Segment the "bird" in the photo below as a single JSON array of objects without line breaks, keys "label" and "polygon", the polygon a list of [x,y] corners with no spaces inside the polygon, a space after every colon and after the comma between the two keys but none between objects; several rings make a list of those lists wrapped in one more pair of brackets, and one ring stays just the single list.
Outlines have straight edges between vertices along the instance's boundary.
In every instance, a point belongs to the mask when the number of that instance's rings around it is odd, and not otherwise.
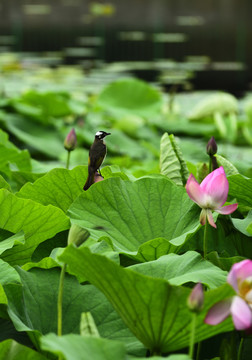
[{"label": "bird", "polygon": [[84,186],[83,189],[85,192],[94,182],[95,174],[96,174],[98,170],[100,173],[100,167],[106,155],[107,149],[104,139],[107,136],[112,134],[104,131],[97,131],[95,135],[94,141],[90,148],[88,162],[88,177]]}]

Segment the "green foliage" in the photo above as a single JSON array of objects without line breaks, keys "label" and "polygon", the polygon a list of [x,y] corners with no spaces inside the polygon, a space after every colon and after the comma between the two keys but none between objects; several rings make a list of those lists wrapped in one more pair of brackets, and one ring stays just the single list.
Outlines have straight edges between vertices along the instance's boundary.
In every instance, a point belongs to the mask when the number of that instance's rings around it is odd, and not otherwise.
[{"label": "green foliage", "polygon": [[[61,256],[61,260],[65,261],[73,273],[85,276],[91,282],[102,291],[120,315],[125,323],[135,335],[148,349],[159,353],[163,353],[176,350],[187,346],[189,340],[191,320],[191,314],[188,308],[184,305],[191,290],[181,287],[172,286],[165,280],[140,274],[130,269],[123,269],[116,264],[105,257],[91,253],[89,249],[83,248],[78,250],[73,247],[68,247]],[[227,331],[232,329],[231,323],[227,321],[215,327],[210,327],[206,325],[202,321],[206,313],[199,315],[197,331],[197,340],[200,341],[208,337],[223,331]],[[229,286],[225,285],[216,290],[206,293],[205,305],[207,309],[215,302],[226,297],[230,292]],[[180,331],[180,337],[174,336]],[[102,278],[98,274],[103,274]]]},{"label": "green foliage", "polygon": [[5,359],[12,360],[46,360],[47,358],[41,354],[32,349],[20,344],[13,340],[9,339],[0,343],[0,360],[7,360]]},{"label": "green foliage", "polygon": [[[251,97],[238,100],[230,94],[213,92],[198,92],[174,94],[170,97],[145,82],[131,78],[118,80],[97,87],[82,79],[80,69],[60,68],[37,71],[35,80],[32,74],[19,72],[9,77],[2,71],[4,90],[0,99],[0,286],[0,359],[54,359],[56,355],[69,359],[120,360],[152,359],[189,360],[187,353],[191,328],[191,314],[186,305],[191,288],[200,281],[204,284],[205,300],[203,310],[197,317],[195,342],[204,341],[204,349],[213,349],[213,355],[206,354],[207,350],[199,354],[199,360],[221,356],[227,357],[239,346],[236,336],[230,347],[230,333],[234,328],[230,317],[216,327],[204,324],[205,315],[213,304],[234,294],[226,279],[232,265],[246,258],[252,258],[252,152],[249,146],[252,142]],[[229,203],[238,202],[238,211],[228,216],[213,214],[218,228],[208,229],[208,253],[206,259],[201,258],[204,228],[199,223],[200,208],[190,200],[184,188],[190,171],[200,182],[208,173],[207,141],[214,135],[218,144],[217,162],[224,167],[229,183]],[[101,170],[104,181],[92,185],[88,191],[82,191],[88,172],[88,152],[98,129],[112,132],[107,141],[107,156]],[[57,337],[57,307],[60,269],[66,262],[66,272],[63,290],[63,336]],[[65,169],[67,154],[64,148],[64,139],[73,127],[77,135],[77,148],[71,152],[69,171]],[[70,244],[80,233],[85,241],[79,248]],[[250,352],[251,338],[245,340],[244,355]]]},{"label": "green foliage", "polygon": [[187,168],[180,149],[173,135],[169,135],[166,133],[161,137],[160,152],[160,166],[161,174],[165,175],[172,180],[178,185],[185,185],[186,181],[189,175]]},{"label": "green foliage", "polygon": [[[90,188],[90,190],[80,195],[73,203],[70,207],[68,213],[70,215],[71,221],[85,228],[90,232],[91,236],[97,239],[102,236],[108,235],[112,240],[117,249],[128,252],[137,251],[138,247],[149,240],[160,237],[170,240],[177,245],[181,245],[185,240],[188,234],[196,231],[198,227],[198,223],[199,209],[193,205],[184,188],[177,186],[169,180],[164,178],[142,178],[132,183],[115,177],[106,180],[96,184]],[[180,203],[180,207],[176,206]]]},{"label": "green foliage", "polygon": [[149,118],[159,113],[161,108],[161,96],[159,92],[155,89],[144,82],[136,79],[130,79],[126,79],[118,80],[108,85],[99,95],[97,101],[99,105],[103,107],[103,108],[112,112],[117,112],[121,114],[127,114],[127,113],[141,116]]},{"label": "green foliage", "polygon": [[126,359],[126,353],[125,348],[122,343],[99,338],[94,338],[71,334],[62,337],[58,337],[54,334],[50,334],[41,338],[42,348],[45,350],[47,350],[59,355],[59,354],[64,355],[65,359],[70,360],[84,360],[88,359],[99,360],[121,360]]},{"label": "green foliage", "polygon": [[191,111],[190,114],[189,119],[194,120],[198,120],[204,118],[210,117],[214,115],[214,113],[219,113],[223,114],[232,112],[236,112],[238,110],[238,106],[237,101],[233,95],[225,93],[218,93],[211,95],[207,96],[200,101]]}]

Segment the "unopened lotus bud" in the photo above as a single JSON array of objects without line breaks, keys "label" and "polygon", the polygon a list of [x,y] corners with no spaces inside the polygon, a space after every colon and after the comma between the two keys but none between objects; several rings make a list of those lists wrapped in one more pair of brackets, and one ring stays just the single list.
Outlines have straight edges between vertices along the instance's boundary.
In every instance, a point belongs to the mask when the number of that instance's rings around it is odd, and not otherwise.
[{"label": "unopened lotus bud", "polygon": [[192,290],[187,300],[187,305],[189,309],[193,312],[199,312],[202,310],[204,301],[204,296],[203,287],[201,283],[197,283]]},{"label": "unopened lotus bud", "polygon": [[68,235],[68,245],[73,244],[78,247],[83,243],[86,241],[89,236],[90,235],[88,231],[82,228],[78,225],[76,224],[72,224]]},{"label": "unopened lotus bud", "polygon": [[68,151],[73,151],[75,148],[77,144],[77,139],[76,134],[74,128],[68,133],[68,134],[65,139],[64,144],[64,148]]},{"label": "unopened lotus bud", "polygon": [[217,152],[217,146],[214,136],[212,136],[207,145],[206,150],[208,155],[211,156],[215,155]]}]

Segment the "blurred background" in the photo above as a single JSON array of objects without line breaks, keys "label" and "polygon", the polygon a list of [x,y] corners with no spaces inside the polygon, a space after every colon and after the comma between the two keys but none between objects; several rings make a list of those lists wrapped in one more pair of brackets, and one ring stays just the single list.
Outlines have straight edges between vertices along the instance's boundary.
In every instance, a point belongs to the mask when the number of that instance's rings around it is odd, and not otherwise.
[{"label": "blurred background", "polygon": [[[160,84],[165,88],[176,85],[176,91],[192,89],[222,89],[238,96],[252,87],[252,53],[251,40],[252,36],[250,14],[252,7],[250,0],[133,0],[0,0],[0,59],[7,67],[18,63],[27,66],[43,65],[54,67],[65,64],[79,65],[86,72],[95,69],[105,69],[108,74],[99,77],[98,81],[105,81],[110,75],[130,73],[142,79]],[[97,81],[97,74],[90,80]]]},{"label": "blurred background", "polygon": [[[0,147],[3,155],[0,159],[0,174],[11,181],[14,189],[19,189],[28,181],[32,182],[52,168],[65,166],[67,155],[63,145],[66,135],[74,128],[77,135],[78,146],[71,156],[71,167],[87,164],[89,150],[98,129],[113,133],[107,138],[108,153],[103,165],[110,165],[116,175],[121,170],[132,176],[139,177],[146,174],[162,172],[162,145],[168,151],[161,138],[164,133],[174,134],[179,147],[179,152],[171,137],[169,147],[180,167],[181,160],[176,157],[181,149],[189,171],[196,175],[207,161],[206,144],[213,135],[218,143],[218,154],[231,162],[225,165],[229,174],[240,172],[252,177],[252,45],[251,1],[245,0],[55,0],[0,0]],[[226,160],[218,159],[220,165]]]}]

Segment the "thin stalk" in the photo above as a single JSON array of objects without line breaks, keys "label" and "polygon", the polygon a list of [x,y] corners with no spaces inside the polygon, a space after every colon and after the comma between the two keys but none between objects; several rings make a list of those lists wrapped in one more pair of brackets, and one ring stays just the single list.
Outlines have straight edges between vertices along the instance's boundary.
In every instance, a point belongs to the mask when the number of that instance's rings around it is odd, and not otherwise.
[{"label": "thin stalk", "polygon": [[[60,277],[58,294],[57,311],[58,318],[57,319],[57,334],[58,336],[62,336],[62,311],[63,293],[63,288],[65,273],[66,269],[66,265],[65,263],[61,269]],[[59,354],[58,360],[62,360],[62,356],[60,355]]]},{"label": "thin stalk", "polygon": [[204,259],[206,259],[207,253],[207,235],[208,225],[208,221],[206,217],[206,222],[204,226],[204,230],[203,245],[203,255]]},{"label": "thin stalk", "polygon": [[244,338],[242,337],[240,341],[239,347],[238,351],[237,360],[241,360],[242,358],[242,352],[243,348]]},{"label": "thin stalk", "polygon": [[189,346],[189,355],[190,359],[193,359],[194,345],[195,333],[196,325],[197,315],[194,311],[192,314],[191,330],[191,334]]},{"label": "thin stalk", "polygon": [[71,151],[67,151],[68,154],[67,155],[66,169],[69,169],[70,159],[70,157]]},{"label": "thin stalk", "polygon": [[197,349],[196,360],[199,360],[201,348],[201,344],[203,343],[199,342],[198,345]]},{"label": "thin stalk", "polygon": [[211,173],[213,171],[212,166],[212,156],[209,156],[209,173]]}]

